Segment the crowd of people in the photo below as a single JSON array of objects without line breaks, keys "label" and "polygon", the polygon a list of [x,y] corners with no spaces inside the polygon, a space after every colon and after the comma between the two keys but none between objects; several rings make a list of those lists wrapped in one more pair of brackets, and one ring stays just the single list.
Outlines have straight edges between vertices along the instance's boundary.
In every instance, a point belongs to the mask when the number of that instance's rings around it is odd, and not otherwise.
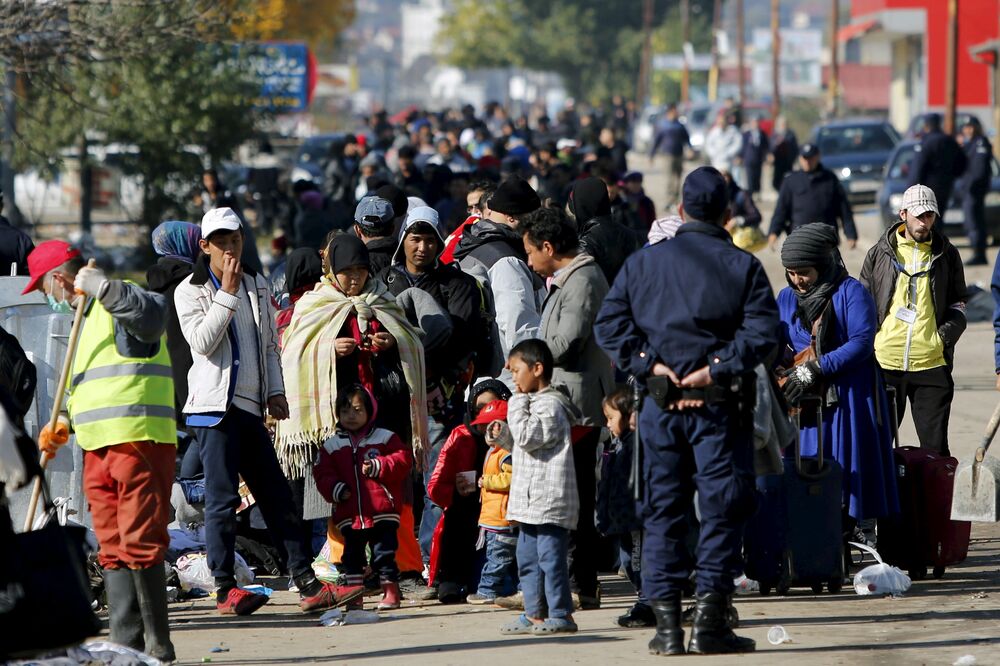
[{"label": "crowd of people", "polygon": [[[624,627],[656,627],[650,650],[658,654],[747,652],[755,643],[733,633],[733,582],[742,575],[743,528],[754,509],[754,450],[771,445],[774,422],[801,408],[801,454],[815,456],[818,445],[844,468],[842,496],[846,538],[877,544],[877,521],[898,513],[890,420],[910,403],[922,447],[947,455],[953,349],[965,327],[963,265],[956,249],[934,226],[942,213],[933,189],[918,183],[905,192],[897,224],[870,250],[859,278],[850,277],[839,254],[838,214],[853,248],[849,208],[800,224],[778,216],[771,229],[789,233],[780,250],[788,285],[776,297],[759,261],[732,242],[739,228],[761,223],[752,197],[769,144],[788,169],[799,154],[806,179],[816,165],[815,147],[767,137],[753,120],[738,143],[727,115],[705,144],[727,142],[726,156],[679,178],[686,137],[672,108],[652,149],[669,155],[676,212],[659,219],[642,189],[642,174],[626,171],[627,110],[613,108],[603,120],[592,116],[508,120],[498,105],[481,120],[469,109],[446,114],[413,114],[401,131],[376,114],[367,133],[332,147],[323,182],[296,182],[290,215],[271,219],[285,241],[271,262],[259,261],[250,225],[214,173],[206,173],[201,223],[163,222],[151,235],[158,262],[149,268],[147,289],[110,276],[62,240],[41,242],[27,257],[28,293],[37,290],[61,313],[86,304],[66,419],[39,434],[41,451],[53,456],[74,431],[85,456],[86,484],[109,604],[111,640],[172,660],[163,572],[173,480],[204,480],[204,536],[220,614],[249,615],[269,600],[240,586],[236,578],[237,512],[248,488],[305,612],[362,608],[366,594],[376,593],[378,610],[392,611],[404,598],[500,606],[521,611],[499,629],[505,634],[577,632],[579,611],[601,607],[598,571],[622,569],[636,588],[636,604],[617,621]],[[320,520],[338,580],[320,580],[313,571],[315,521]],[[747,168],[745,192],[731,174],[736,158]],[[794,172],[780,183],[779,211],[797,207],[782,201]],[[695,594],[694,613],[681,613],[682,595]],[[885,386],[894,387],[896,410],[891,412]],[[185,447],[176,473],[178,430]],[[783,406],[770,411],[761,394]]]}]

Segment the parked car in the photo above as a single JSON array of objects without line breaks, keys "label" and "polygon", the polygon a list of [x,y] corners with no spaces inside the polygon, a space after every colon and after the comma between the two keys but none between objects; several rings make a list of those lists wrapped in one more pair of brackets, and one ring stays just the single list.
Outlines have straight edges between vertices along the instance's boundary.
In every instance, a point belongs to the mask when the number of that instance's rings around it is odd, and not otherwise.
[{"label": "parked car", "polygon": [[[912,118],[906,133],[906,138],[918,140],[922,138],[923,134],[923,125],[924,121],[931,112],[927,112],[918,114]],[[979,118],[974,114],[966,112],[956,112],[956,123],[954,129],[954,135],[957,136],[961,133],[961,128],[970,118],[979,121]]]},{"label": "parked car", "polygon": [[[910,170],[921,145],[915,141],[902,141],[888,159],[885,175],[878,199],[879,208],[886,226],[890,226],[898,221],[898,213],[904,192],[909,182]],[[991,158],[991,181],[990,190],[985,199],[985,213],[987,233],[995,239],[1000,239],[1000,165],[995,158]],[[945,231],[948,236],[965,236],[961,194],[955,190],[943,216]]]},{"label": "parked car", "polygon": [[837,175],[845,191],[852,200],[876,200],[881,184],[884,168],[889,157],[900,140],[898,133],[887,121],[875,119],[844,119],[830,122],[816,127],[813,131],[811,141],[818,146],[822,164]]},{"label": "parked car", "polygon": [[645,154],[650,150],[655,137],[657,124],[663,116],[665,111],[665,107],[661,105],[647,105],[640,113],[634,124],[632,142],[632,150]]},{"label": "parked car", "polygon": [[299,180],[310,180],[322,186],[324,178],[324,169],[331,146],[335,141],[344,140],[348,136],[344,133],[331,133],[316,135],[308,138],[301,144],[296,152],[290,178],[293,183]]}]

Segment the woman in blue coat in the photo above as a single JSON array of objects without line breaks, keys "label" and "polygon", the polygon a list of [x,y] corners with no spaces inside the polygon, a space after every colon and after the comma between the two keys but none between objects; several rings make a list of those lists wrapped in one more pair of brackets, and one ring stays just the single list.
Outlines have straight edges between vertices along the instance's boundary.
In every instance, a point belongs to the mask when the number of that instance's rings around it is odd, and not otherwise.
[{"label": "woman in blue coat", "polygon": [[[887,398],[874,355],[873,344],[876,331],[876,313],[873,299],[861,283],[849,276],[837,249],[837,230],[828,224],[816,223],[803,226],[788,236],[780,252],[789,286],[780,292],[777,300],[781,319],[782,339],[786,347],[785,365],[790,367],[793,356],[809,346],[814,323],[819,319],[816,340],[818,361],[810,361],[790,369],[784,391],[790,404],[797,404],[803,397],[821,395],[824,401],[823,422],[824,455],[837,460],[844,469],[844,507],[848,516],[870,531],[871,519],[899,512],[892,454],[892,438]],[[816,456],[817,431],[813,409],[814,401],[808,401],[802,413],[801,447],[803,456]]]}]

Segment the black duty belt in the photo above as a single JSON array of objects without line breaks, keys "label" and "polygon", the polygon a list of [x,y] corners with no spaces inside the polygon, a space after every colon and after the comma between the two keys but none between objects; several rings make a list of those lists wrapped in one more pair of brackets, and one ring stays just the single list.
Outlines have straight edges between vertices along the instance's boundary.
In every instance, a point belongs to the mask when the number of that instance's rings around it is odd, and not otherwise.
[{"label": "black duty belt", "polygon": [[660,376],[649,376],[645,382],[651,398],[661,409],[665,409],[668,404],[681,400],[703,400],[707,406],[740,400],[747,396],[747,391],[752,391],[755,387],[754,383],[746,378],[741,377],[734,379],[730,385],[713,385],[702,388],[685,388],[677,386],[668,377]]}]

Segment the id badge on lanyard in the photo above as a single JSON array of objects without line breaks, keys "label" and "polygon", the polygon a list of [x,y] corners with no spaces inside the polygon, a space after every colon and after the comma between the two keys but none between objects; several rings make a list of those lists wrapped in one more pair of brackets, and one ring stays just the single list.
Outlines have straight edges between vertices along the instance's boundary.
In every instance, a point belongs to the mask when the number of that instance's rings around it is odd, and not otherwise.
[{"label": "id badge on lanyard", "polygon": [[917,279],[926,276],[930,269],[926,269],[912,274],[906,271],[905,267],[897,261],[895,264],[900,273],[907,276],[908,282],[906,293],[906,300],[904,306],[898,308],[895,314],[896,318],[911,326],[916,322],[917,317],[916,306],[915,306],[917,294]]}]

